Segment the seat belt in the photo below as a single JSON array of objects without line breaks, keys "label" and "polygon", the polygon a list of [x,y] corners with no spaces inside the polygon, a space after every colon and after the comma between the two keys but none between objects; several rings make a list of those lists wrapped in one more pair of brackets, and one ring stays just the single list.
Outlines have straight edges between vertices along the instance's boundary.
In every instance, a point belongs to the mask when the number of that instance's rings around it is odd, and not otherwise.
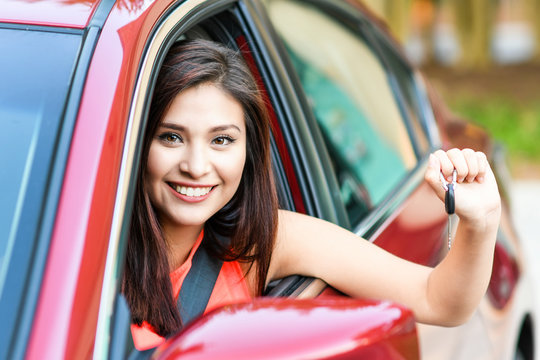
[{"label": "seat belt", "polygon": [[[201,244],[191,259],[191,268],[187,274],[181,287],[176,304],[182,320],[182,328],[204,312],[211,294],[224,261],[218,259],[212,258]],[[156,348],[139,351],[135,349],[130,355],[128,360],[146,360],[151,358]]]},{"label": "seat belt", "polygon": [[193,256],[191,268],[183,282],[181,288],[177,302],[177,306],[182,320],[183,328],[195,318],[204,312],[223,264],[222,260],[211,258],[202,244],[201,244]]},{"label": "seat belt", "polygon": [[[193,256],[191,267],[183,282],[177,301],[177,305],[182,321],[182,328],[198,316],[202,314],[205,310],[223,264],[222,260],[211,258],[202,244],[201,244]],[[145,360],[150,359],[156,348],[140,351],[134,350],[130,355],[128,360]]]}]

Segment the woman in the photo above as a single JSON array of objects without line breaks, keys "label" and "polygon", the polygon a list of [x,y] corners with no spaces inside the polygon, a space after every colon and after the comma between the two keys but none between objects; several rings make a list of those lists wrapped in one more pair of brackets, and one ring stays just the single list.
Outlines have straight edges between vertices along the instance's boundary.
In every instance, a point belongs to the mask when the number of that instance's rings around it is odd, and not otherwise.
[{"label": "woman", "polygon": [[393,300],[412,309],[419,322],[448,326],[461,324],[471,315],[486,290],[490,276],[494,245],[500,216],[500,200],[495,179],[484,154],[468,150],[438,151],[431,155],[425,178],[440,199],[445,198],[439,177],[441,172],[447,179],[457,169],[456,212],[461,219],[452,249],[441,263],[433,269],[402,260],[336,225],[312,217],[277,209],[277,198],[272,178],[269,148],[269,125],[264,105],[252,76],[238,54],[220,45],[208,41],[196,40],[177,45],[170,50],[158,78],[143,149],[123,282],[123,290],[132,312],[134,324],[132,328],[136,347],[142,349],[158,345],[167,336],[177,331],[183,325],[175,302],[194,255],[200,245],[215,259],[225,259],[206,309],[232,302],[244,301],[261,294],[268,281],[295,274],[317,277],[350,296]]}]

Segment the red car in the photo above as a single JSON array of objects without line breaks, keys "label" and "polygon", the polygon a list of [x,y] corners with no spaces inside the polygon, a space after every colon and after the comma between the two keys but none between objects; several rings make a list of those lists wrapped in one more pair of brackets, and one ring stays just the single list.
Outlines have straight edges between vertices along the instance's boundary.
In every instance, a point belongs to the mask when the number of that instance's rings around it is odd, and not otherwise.
[{"label": "red car", "polygon": [[[436,265],[446,254],[447,214],[422,179],[428,154],[437,147],[473,147],[487,153],[497,174],[505,174],[501,153],[482,130],[452,116],[406,59],[381,22],[357,1],[323,0],[117,0],[9,0],[0,5],[0,295],[0,359],[124,358],[133,351],[129,330],[130,314],[119,290],[136,170],[154,81],[165,53],[175,41],[185,38],[209,38],[241,51],[265,93],[273,124],[273,160],[281,207],[331,220],[401,257],[426,265]],[[233,304],[203,316],[156,350],[155,358],[203,359],[226,358],[282,358],[481,359],[533,359],[535,332],[532,292],[508,210],[505,181],[500,177],[504,211],[496,249],[492,280],[484,301],[468,323],[453,329],[417,326],[410,311],[397,304],[339,297],[320,280],[294,276],[270,285],[266,297],[247,304]]]}]

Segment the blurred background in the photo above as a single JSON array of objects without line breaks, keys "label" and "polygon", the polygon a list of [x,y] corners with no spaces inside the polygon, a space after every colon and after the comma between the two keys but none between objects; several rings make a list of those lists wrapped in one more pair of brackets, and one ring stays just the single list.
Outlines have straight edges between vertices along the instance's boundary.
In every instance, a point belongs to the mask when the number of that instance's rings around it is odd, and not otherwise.
[{"label": "blurred background", "polygon": [[[514,223],[523,243],[525,256],[536,284],[540,284],[540,263],[536,257],[540,252],[540,233],[537,228],[540,221],[540,0],[362,0],[385,20],[396,37],[404,46],[410,61],[421,69],[454,112],[487,129],[498,142],[502,143],[506,150],[508,167],[511,175],[511,206]],[[535,287],[537,310],[540,314],[540,286]]]},{"label": "blurred background", "polygon": [[411,61],[421,68],[454,112],[488,129],[494,138],[505,144],[509,160],[509,168],[514,178],[540,180],[540,0],[363,0],[378,15],[386,20],[395,36],[402,42]]}]

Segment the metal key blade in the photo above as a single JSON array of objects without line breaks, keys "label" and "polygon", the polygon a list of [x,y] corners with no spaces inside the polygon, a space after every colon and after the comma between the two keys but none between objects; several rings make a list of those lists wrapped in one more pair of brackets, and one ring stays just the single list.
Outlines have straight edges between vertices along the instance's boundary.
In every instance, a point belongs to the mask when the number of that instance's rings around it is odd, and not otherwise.
[{"label": "metal key blade", "polygon": [[447,235],[448,239],[448,250],[450,250],[451,246],[451,240],[452,242],[451,235],[451,223],[452,215],[449,214],[448,217],[448,231]]},{"label": "metal key blade", "polygon": [[452,182],[448,183],[444,178],[441,172],[441,180],[443,187],[446,191],[445,196],[445,209],[448,214],[448,227],[447,231],[448,243],[448,249],[450,249],[452,241],[451,236],[452,229],[451,222],[452,215],[455,211],[455,188],[457,176],[457,172],[454,168],[452,179]]}]

